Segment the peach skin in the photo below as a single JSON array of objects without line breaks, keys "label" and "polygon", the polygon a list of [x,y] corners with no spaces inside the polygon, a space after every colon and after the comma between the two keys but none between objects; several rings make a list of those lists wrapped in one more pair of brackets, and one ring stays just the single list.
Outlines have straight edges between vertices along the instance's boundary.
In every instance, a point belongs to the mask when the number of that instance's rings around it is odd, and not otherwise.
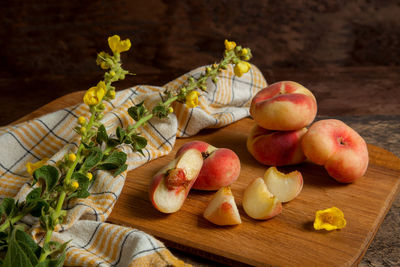
[{"label": "peach skin", "polygon": [[301,129],[312,123],[317,113],[317,104],[314,95],[305,87],[295,82],[289,81],[282,81],[273,84],[261,90],[253,97],[250,109],[250,114],[257,123],[257,124],[266,129],[284,131]]},{"label": "peach skin", "polygon": [[328,119],[319,121],[313,124],[303,138],[302,143],[302,147],[306,157],[311,161],[319,165],[324,165],[329,175],[338,181],[344,183],[351,183],[364,175],[367,169],[369,160],[368,152],[366,143],[362,137],[354,130],[340,120],[332,119]]},{"label": "peach skin", "polygon": [[247,148],[251,155],[259,162],[266,165],[275,166],[281,166],[297,164],[305,160],[305,158],[301,146],[301,139],[307,131],[306,127],[295,131],[277,131],[267,130],[255,124],[248,135],[247,142]]},{"label": "peach skin", "polygon": [[240,173],[240,161],[236,153],[229,149],[225,148],[217,148],[203,141],[193,141],[183,145],[177,152],[176,155],[177,156],[189,149],[196,149],[202,153],[204,162],[197,179],[193,187],[194,189],[203,190],[217,190],[224,186],[227,186],[233,183],[238,177]]}]

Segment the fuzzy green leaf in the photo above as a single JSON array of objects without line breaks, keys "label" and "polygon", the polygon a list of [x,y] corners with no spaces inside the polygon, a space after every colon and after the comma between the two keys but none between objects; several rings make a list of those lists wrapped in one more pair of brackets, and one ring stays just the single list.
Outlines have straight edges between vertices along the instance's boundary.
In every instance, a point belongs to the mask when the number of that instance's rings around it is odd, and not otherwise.
[{"label": "fuzzy green leaf", "polygon": [[142,137],[138,135],[132,135],[132,145],[135,151],[139,151],[143,149],[147,146],[147,142],[146,138]]},{"label": "fuzzy green leaf", "polygon": [[114,171],[113,175],[116,176],[122,173],[126,170],[128,166],[127,164],[124,164],[122,165],[117,169]]},{"label": "fuzzy green leaf", "polygon": [[82,170],[86,172],[96,166],[101,160],[103,155],[101,150],[99,147],[95,147],[90,150],[90,153],[84,162],[82,167],[81,168]]},{"label": "fuzzy green leaf", "polygon": [[21,230],[17,229],[19,228],[14,228],[11,233],[10,235],[7,253],[4,259],[3,266],[10,267],[18,266],[21,267],[33,267],[33,263],[31,261],[29,257],[26,253],[24,249],[29,246],[21,247],[20,245],[16,239],[16,232]]},{"label": "fuzzy green leaf", "polygon": [[44,181],[45,183],[45,191],[52,191],[57,184],[59,178],[59,174],[58,170],[54,167],[49,165],[45,165],[36,170],[33,174],[34,179],[32,185],[36,184],[39,180],[40,179]]},{"label": "fuzzy green leaf", "polygon": [[142,102],[136,105],[129,108],[128,110],[128,114],[136,121],[140,120],[140,118],[142,118],[147,111],[146,110],[144,106],[144,101],[142,101]]},{"label": "fuzzy green leaf", "polygon": [[111,170],[116,169],[122,166],[126,162],[127,156],[124,152],[118,151],[114,151],[104,160],[103,160],[101,164],[99,164],[98,168],[100,169],[107,170]]},{"label": "fuzzy green leaf", "polygon": [[18,207],[17,207],[14,199],[12,198],[4,198],[2,202],[0,208],[0,215],[4,214],[8,217],[10,217],[17,211]]},{"label": "fuzzy green leaf", "polygon": [[122,143],[126,135],[126,131],[120,127],[118,126],[116,130],[116,134],[118,138],[120,143]]},{"label": "fuzzy green leaf", "polygon": [[96,140],[100,145],[103,142],[107,143],[108,139],[108,136],[104,125],[102,123],[98,129]]}]

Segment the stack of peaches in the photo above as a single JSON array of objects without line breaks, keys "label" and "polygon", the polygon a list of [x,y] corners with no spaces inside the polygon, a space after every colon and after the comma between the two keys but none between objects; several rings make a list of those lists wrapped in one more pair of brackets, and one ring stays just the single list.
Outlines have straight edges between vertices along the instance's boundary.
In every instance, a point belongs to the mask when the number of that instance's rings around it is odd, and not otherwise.
[{"label": "stack of peaches", "polygon": [[[263,220],[271,218],[279,214],[282,210],[282,204],[292,200],[301,192],[303,185],[303,176],[298,170],[284,175],[275,167],[298,164],[307,160],[319,165],[323,165],[331,177],[342,183],[350,183],[363,176],[368,166],[368,153],[366,143],[358,133],[341,121],[333,119],[321,120],[313,124],[317,111],[317,103],[313,93],[300,84],[289,81],[281,81],[273,84],[259,91],[252,100],[250,112],[255,122],[254,127],[250,130],[247,141],[247,148],[251,155],[260,163],[270,166],[263,177],[253,179],[244,191],[242,203],[244,211],[252,218]],[[166,213],[172,213],[179,210],[191,188],[202,190],[218,190],[213,197],[203,214],[206,219],[218,225],[234,225],[242,222],[229,185],[237,179],[240,173],[240,162],[238,157],[232,150],[225,148],[217,148],[207,143],[200,141],[194,141],[186,144],[179,149],[173,161],[162,169],[153,177],[150,187],[150,198],[154,206],[160,211]]]}]

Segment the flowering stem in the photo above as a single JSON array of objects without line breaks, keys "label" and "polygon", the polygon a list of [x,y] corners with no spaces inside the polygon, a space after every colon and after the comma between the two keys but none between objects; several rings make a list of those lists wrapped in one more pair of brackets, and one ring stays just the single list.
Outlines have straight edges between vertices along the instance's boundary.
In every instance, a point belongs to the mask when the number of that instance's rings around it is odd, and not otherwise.
[{"label": "flowering stem", "polygon": [[28,213],[30,212],[28,211],[24,212],[23,212],[10,219],[5,221],[0,227],[0,232],[2,232],[6,230],[10,225],[11,223],[12,225],[14,224],[20,220]]}]

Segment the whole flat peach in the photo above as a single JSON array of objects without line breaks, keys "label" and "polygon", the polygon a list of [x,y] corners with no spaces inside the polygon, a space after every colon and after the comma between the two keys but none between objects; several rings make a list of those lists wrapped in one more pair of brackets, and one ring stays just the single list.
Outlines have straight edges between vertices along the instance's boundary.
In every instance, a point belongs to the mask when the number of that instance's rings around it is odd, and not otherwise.
[{"label": "whole flat peach", "polygon": [[257,123],[257,124],[266,129],[273,130],[287,131],[288,130],[297,130],[307,126],[312,123],[317,113],[317,105],[316,100],[312,92],[300,84],[292,81],[282,81],[273,84],[263,89],[256,94],[252,100],[250,111],[251,115]]}]

